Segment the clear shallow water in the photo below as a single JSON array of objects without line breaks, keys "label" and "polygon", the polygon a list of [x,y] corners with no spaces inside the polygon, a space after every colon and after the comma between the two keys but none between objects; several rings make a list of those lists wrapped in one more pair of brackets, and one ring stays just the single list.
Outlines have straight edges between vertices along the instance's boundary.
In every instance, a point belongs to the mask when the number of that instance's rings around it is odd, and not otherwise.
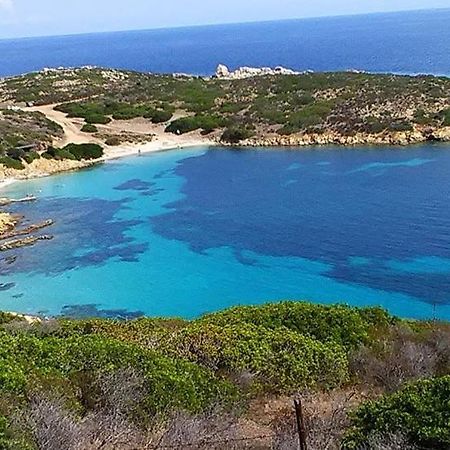
[{"label": "clear shallow water", "polygon": [[47,232],[55,234],[55,240],[12,252],[19,256],[13,264],[1,263],[0,283],[15,283],[10,289],[0,291],[0,309],[32,313],[58,314],[62,312],[119,316],[138,314],[191,317],[237,304],[253,304],[284,299],[308,299],[320,302],[344,301],[353,305],[382,305],[400,316],[422,318],[437,317],[450,320],[450,146],[425,145],[410,148],[277,150],[271,149],[250,150],[200,149],[167,152],[115,161],[84,171],[16,184],[7,190],[6,195],[20,196],[32,193],[40,197],[37,203],[13,207],[33,222],[53,217],[57,223]]},{"label": "clear shallow water", "polygon": [[247,65],[254,66],[271,66],[282,65],[300,70],[329,71],[356,69],[374,72],[423,73],[450,75],[450,9],[444,10],[286,21],[263,23],[97,34],[43,38],[0,40],[0,76],[14,75],[49,67],[90,65],[156,72],[184,72],[196,74],[213,74],[218,63],[224,63],[232,67]]}]

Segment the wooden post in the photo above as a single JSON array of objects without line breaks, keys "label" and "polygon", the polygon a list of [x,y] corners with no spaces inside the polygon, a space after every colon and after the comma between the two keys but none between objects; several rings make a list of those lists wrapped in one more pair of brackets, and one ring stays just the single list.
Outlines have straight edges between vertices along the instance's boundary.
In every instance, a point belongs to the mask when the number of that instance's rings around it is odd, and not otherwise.
[{"label": "wooden post", "polygon": [[296,416],[297,426],[299,438],[300,450],[307,450],[306,437],[306,432],[304,422],[303,412],[301,400],[299,399],[294,401]]}]

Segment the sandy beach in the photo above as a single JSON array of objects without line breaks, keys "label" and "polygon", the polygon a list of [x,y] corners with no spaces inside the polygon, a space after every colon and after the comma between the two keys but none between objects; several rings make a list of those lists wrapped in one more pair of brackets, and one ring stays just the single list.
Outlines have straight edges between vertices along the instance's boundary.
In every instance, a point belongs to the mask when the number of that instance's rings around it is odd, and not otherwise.
[{"label": "sandy beach", "polygon": [[104,149],[104,154],[100,159],[85,161],[38,159],[29,164],[22,170],[4,168],[0,169],[0,190],[18,181],[49,176],[53,174],[80,169],[110,160],[142,154],[185,148],[217,145],[217,141],[212,137],[202,136],[199,132],[195,132],[179,135],[165,132],[165,124],[153,124],[149,121],[144,119],[123,120],[119,121],[115,120],[106,125],[97,125],[100,134],[113,136],[130,135],[140,142],[132,143],[125,143],[115,146],[105,145],[104,141],[93,134],[82,132],[83,121],[76,118],[68,118],[64,113],[54,110],[54,104],[35,107],[25,108],[23,110],[40,112],[63,128],[64,134],[63,138],[54,142],[54,146],[61,147],[70,143],[80,144],[85,143],[95,143],[101,145]]}]

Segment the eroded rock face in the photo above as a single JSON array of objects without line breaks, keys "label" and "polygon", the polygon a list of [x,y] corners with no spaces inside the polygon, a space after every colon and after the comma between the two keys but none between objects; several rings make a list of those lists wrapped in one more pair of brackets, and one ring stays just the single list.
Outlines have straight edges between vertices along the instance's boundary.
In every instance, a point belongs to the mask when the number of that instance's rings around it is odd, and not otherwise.
[{"label": "eroded rock face", "polygon": [[263,67],[259,68],[249,67],[241,67],[231,72],[228,67],[222,64],[219,64],[216,70],[215,77],[223,79],[241,79],[260,76],[275,75],[295,75],[301,73],[280,66],[275,67],[277,68]]}]

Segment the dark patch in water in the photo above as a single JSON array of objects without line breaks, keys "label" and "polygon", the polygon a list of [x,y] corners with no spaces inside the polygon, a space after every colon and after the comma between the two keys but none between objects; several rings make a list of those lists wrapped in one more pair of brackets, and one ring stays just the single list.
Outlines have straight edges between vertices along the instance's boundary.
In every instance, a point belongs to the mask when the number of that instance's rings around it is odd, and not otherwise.
[{"label": "dark patch in water", "polygon": [[138,191],[147,191],[152,187],[154,186],[154,183],[149,182],[139,179],[131,179],[113,188],[116,190],[123,191],[129,190]]},{"label": "dark patch in water", "polygon": [[124,261],[133,262],[138,261],[140,255],[148,248],[147,244],[133,242],[133,239],[126,235],[126,231],[142,222],[138,220],[123,220],[115,218],[116,214],[122,209],[127,207],[128,199],[113,201],[109,201],[101,199],[45,198],[31,205],[22,204],[20,208],[12,208],[14,212],[19,212],[26,217],[30,223],[36,223],[47,218],[53,218],[55,222],[52,228],[53,240],[36,245],[6,252],[7,258],[14,258],[14,265],[0,265],[0,275],[7,275],[19,272],[40,273],[51,275],[59,274],[78,267],[95,266],[101,265],[114,258]]},{"label": "dark patch in water", "polygon": [[139,318],[145,315],[140,311],[129,311],[122,309],[100,309],[97,304],[87,304],[85,305],[67,305],[62,308],[61,316],[67,318],[83,319],[90,318],[116,319],[123,320],[130,320]]},{"label": "dark patch in water", "polygon": [[16,294],[12,296],[12,298],[17,299],[19,299],[23,297],[24,295],[24,293],[19,293],[21,294]]},{"label": "dark patch in water", "polygon": [[[242,256],[245,251],[277,257],[299,257],[328,264],[332,268],[327,275],[339,281],[360,284],[367,287],[406,294],[429,302],[450,303],[450,273],[434,272],[425,275],[397,271],[386,266],[387,261],[409,261],[426,257],[436,257],[450,260],[450,209],[447,204],[450,193],[450,153],[443,147],[424,146],[411,148],[407,152],[377,149],[338,151],[334,150],[276,151],[210,151],[200,156],[183,160],[174,171],[185,179],[180,200],[166,205],[168,212],[151,219],[153,230],[164,237],[188,243],[193,251],[201,253],[213,248],[227,247],[232,248],[242,264],[255,264]],[[372,260],[368,266],[356,267],[349,262],[355,256]],[[325,156],[333,168],[333,173],[323,174],[321,164]],[[303,167],[301,171],[286,170],[293,167]]]}]

